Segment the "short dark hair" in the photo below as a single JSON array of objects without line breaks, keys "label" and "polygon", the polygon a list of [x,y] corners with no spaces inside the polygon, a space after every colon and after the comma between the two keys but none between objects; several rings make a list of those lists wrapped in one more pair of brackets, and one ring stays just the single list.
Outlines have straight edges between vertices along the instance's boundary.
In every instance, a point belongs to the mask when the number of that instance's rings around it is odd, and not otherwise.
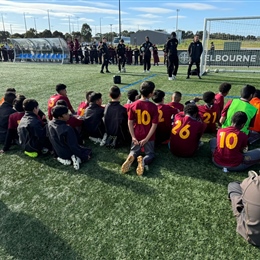
[{"label": "short dark hair", "polygon": [[56,85],[56,90],[58,93],[62,90],[66,89],[66,85],[64,84],[60,84]]},{"label": "short dark hair", "polygon": [[254,94],[254,97],[260,98],[260,90],[258,89],[257,89]]},{"label": "short dark hair", "polygon": [[97,93],[93,92],[90,96],[90,102],[93,103],[94,103],[98,100],[102,98],[102,94],[101,93]]},{"label": "short dark hair", "polygon": [[15,94],[16,90],[15,88],[8,88],[7,87],[6,92],[14,92]]},{"label": "short dark hair", "polygon": [[162,102],[162,101],[165,96],[165,92],[160,90],[156,90],[153,95],[152,99],[155,103],[159,103]]},{"label": "short dark hair", "polygon": [[254,86],[250,85],[249,86],[248,84],[244,86],[241,90],[241,98],[245,98],[246,99],[250,98],[251,95],[255,95],[254,94],[256,90]]},{"label": "short dark hair", "polygon": [[38,106],[38,102],[34,99],[25,99],[23,102],[23,107],[25,111],[27,111],[32,112],[34,109],[35,108],[39,107]]},{"label": "short dark hair", "polygon": [[180,97],[181,98],[182,97],[182,93],[178,91],[174,91],[176,92],[172,93]]},{"label": "short dark hair", "polygon": [[231,88],[231,84],[226,82],[222,83],[219,87],[219,92],[223,94],[224,93],[228,93],[229,92]]},{"label": "short dark hair", "polygon": [[61,116],[68,113],[68,108],[65,106],[61,105],[57,105],[53,107],[51,111],[54,118],[63,117]]},{"label": "short dark hair", "polygon": [[12,92],[6,92],[4,96],[4,101],[10,104],[13,104],[13,102],[16,97],[16,95]]},{"label": "short dark hair", "polygon": [[239,111],[237,112],[233,115],[231,120],[232,124],[233,124],[238,127],[242,126],[243,125],[247,122],[248,118],[245,112]]},{"label": "short dark hair", "polygon": [[189,104],[185,106],[184,109],[184,114],[187,115],[193,116],[198,113],[198,107],[194,104]]},{"label": "short dark hair", "polygon": [[17,112],[23,112],[24,110],[23,105],[23,101],[27,98],[23,95],[19,95],[14,99],[13,103],[14,107]]},{"label": "short dark hair", "polygon": [[64,106],[68,107],[67,102],[64,100],[58,100],[56,103],[56,105]]},{"label": "short dark hair", "polygon": [[122,39],[120,39],[120,42],[124,43],[124,40]]},{"label": "short dark hair", "polygon": [[138,94],[138,90],[134,89],[132,89],[128,91],[127,96],[130,101],[134,102],[136,100],[136,96],[138,96],[139,92]]},{"label": "short dark hair", "polygon": [[176,37],[176,32],[172,32],[171,35],[172,37]]},{"label": "short dark hair", "polygon": [[207,91],[209,92],[205,92],[203,95],[203,101],[208,104],[212,102],[212,99],[213,101],[215,97],[215,93],[211,91]]},{"label": "short dark hair", "polygon": [[115,85],[111,87],[109,93],[110,97],[113,99],[117,99],[120,95],[121,94],[120,89],[118,86]]},{"label": "short dark hair", "polygon": [[140,92],[142,96],[147,97],[150,95],[148,94],[152,94],[155,88],[155,84],[151,81],[145,81],[141,84],[140,88]]},{"label": "short dark hair", "polygon": [[88,103],[90,102],[89,99],[90,95],[95,91],[87,91],[86,94],[86,99]]}]

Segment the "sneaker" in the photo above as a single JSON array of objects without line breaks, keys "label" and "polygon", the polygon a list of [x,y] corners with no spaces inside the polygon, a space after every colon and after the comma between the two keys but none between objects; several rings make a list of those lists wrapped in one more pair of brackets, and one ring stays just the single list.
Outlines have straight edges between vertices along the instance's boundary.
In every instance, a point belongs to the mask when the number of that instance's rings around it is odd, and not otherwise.
[{"label": "sneaker", "polygon": [[36,158],[38,155],[38,153],[36,152],[32,152],[24,151],[24,155],[25,154],[32,158]]},{"label": "sneaker", "polygon": [[173,77],[168,77],[168,80],[173,80]]},{"label": "sneaker", "polygon": [[104,135],[100,143],[100,146],[104,146],[106,143],[107,137],[107,133],[104,133]]},{"label": "sneaker", "polygon": [[203,79],[199,76],[198,74],[198,78],[201,79]]},{"label": "sneaker", "polygon": [[138,156],[137,159],[138,165],[136,169],[136,172],[138,176],[139,176],[143,175],[144,169],[144,165],[143,158],[142,156]]},{"label": "sneaker", "polygon": [[95,138],[90,136],[89,139],[92,141],[96,144],[97,143],[101,143],[102,140],[99,138]]},{"label": "sneaker", "polygon": [[126,70],[127,69],[123,68],[123,72],[126,72]]},{"label": "sneaker", "polygon": [[111,73],[108,69],[106,72],[107,73]]},{"label": "sneaker", "polygon": [[102,74],[104,74],[104,72],[102,71],[99,72]]},{"label": "sneaker", "polygon": [[118,73],[121,73],[121,70],[119,70]]},{"label": "sneaker", "polygon": [[73,164],[73,166],[75,170],[79,170],[80,166],[80,158],[76,157],[78,156],[72,155],[71,157]]},{"label": "sneaker", "polygon": [[150,70],[147,70],[147,73],[150,73]]},{"label": "sneaker", "polygon": [[66,166],[69,165],[71,165],[71,160],[63,159],[59,157],[57,157],[57,161]]},{"label": "sneaker", "polygon": [[125,162],[122,164],[121,168],[121,172],[123,173],[127,173],[129,171],[130,167],[134,161],[134,159],[135,159],[133,155],[129,155]]},{"label": "sneaker", "polygon": [[174,74],[173,76],[173,80],[176,80],[176,76]]},{"label": "sneaker", "polygon": [[144,70],[143,73],[146,73],[146,70]]},{"label": "sneaker", "polygon": [[190,79],[189,75],[188,77],[187,75],[186,79]]}]

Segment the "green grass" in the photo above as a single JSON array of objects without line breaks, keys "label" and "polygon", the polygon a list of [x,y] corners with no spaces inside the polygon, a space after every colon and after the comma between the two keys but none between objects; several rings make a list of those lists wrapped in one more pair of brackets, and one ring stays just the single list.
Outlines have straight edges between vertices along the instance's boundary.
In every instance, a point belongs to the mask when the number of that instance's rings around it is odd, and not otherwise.
[{"label": "green grass", "polygon": [[[74,171],[71,166],[63,166],[49,156],[45,156],[35,159],[28,158],[16,147],[9,152],[0,156],[0,170],[1,174],[0,189],[0,259],[140,259],[260,259],[260,253],[258,249],[248,244],[236,232],[236,222],[227,199],[227,186],[229,182],[247,177],[247,172],[235,173],[225,173],[214,167],[211,162],[208,141],[213,136],[207,135],[203,136],[204,145],[193,158],[185,159],[172,156],[165,146],[156,150],[156,159],[143,177],[136,176],[134,166],[128,175],[120,174],[120,167],[129,152],[128,146],[117,150],[110,150],[96,146],[88,141],[87,145],[93,149],[93,158],[78,171]],[[104,103],[108,102],[108,89],[113,83],[112,77],[117,70],[117,66],[110,66],[111,74],[100,75],[98,65],[66,65],[18,63],[0,63],[1,77],[1,94],[8,87],[15,87],[18,93],[37,99],[42,110],[46,112],[48,99],[54,92],[56,83],[66,83],[70,100],[75,108],[82,101],[86,90],[101,91]],[[200,94],[209,90],[217,92],[219,84],[225,81],[232,83],[231,96],[238,96],[241,87],[247,83],[258,87],[260,78],[259,74],[246,74],[210,73],[201,80],[193,76],[189,81],[185,80],[187,67],[180,67],[177,81],[168,81],[164,66],[152,67],[150,75],[155,75],[150,79],[155,82],[156,88],[171,93],[177,90],[183,93],[183,103],[192,97],[185,95]],[[149,75],[143,74],[140,66],[127,66],[127,74],[123,74],[121,88],[143,79]],[[126,92],[122,93],[122,103],[126,102]],[[170,95],[166,94],[166,101],[170,101]],[[140,83],[131,86],[138,89]],[[259,165],[252,168],[258,171]]]}]

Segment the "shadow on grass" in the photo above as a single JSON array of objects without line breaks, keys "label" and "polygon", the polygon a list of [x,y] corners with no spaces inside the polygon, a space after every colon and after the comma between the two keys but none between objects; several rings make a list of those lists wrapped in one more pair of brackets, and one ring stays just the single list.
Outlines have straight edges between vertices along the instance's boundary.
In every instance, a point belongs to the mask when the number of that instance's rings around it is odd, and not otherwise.
[{"label": "shadow on grass", "polygon": [[0,246],[10,255],[16,259],[72,259],[82,259],[67,243],[46,226],[40,221],[24,213],[11,211],[7,206],[7,205],[0,201],[0,217],[1,221],[0,226]]}]

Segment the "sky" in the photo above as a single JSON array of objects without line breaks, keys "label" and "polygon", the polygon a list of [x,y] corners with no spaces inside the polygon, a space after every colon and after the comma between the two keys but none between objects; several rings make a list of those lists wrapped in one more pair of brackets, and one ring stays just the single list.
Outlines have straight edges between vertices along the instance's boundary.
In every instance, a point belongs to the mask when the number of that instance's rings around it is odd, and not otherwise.
[{"label": "sky", "polygon": [[20,0],[0,0],[0,31],[5,29],[11,33],[25,33],[25,26],[28,30],[36,27],[37,31],[42,31],[49,28],[49,21],[51,31],[60,31],[64,33],[71,31],[79,31],[83,23],[89,24],[92,30],[92,35],[99,33],[107,33],[112,31],[118,33],[119,29],[119,1],[121,6],[121,12],[122,30],[130,31],[163,29],[169,33],[177,29],[196,32],[203,30],[204,22],[205,18],[239,17],[250,16],[258,16],[260,12],[260,0],[256,1],[236,1],[232,0],[228,1],[221,0],[193,1],[153,0],[119,0],[94,0],[90,1],[80,0],[72,0],[68,1],[58,0],[41,1],[33,0],[24,1]]}]

